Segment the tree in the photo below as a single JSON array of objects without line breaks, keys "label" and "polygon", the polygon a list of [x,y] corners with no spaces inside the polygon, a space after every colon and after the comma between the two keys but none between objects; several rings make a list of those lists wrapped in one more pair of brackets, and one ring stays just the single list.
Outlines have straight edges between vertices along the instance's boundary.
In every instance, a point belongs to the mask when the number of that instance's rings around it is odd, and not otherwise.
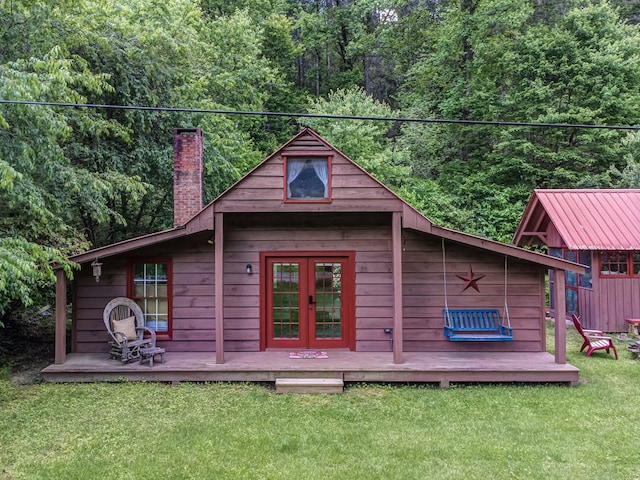
[{"label": "tree", "polygon": [[[251,135],[260,127],[260,119],[202,116],[127,109],[62,108],[24,105],[1,105],[0,114],[0,316],[32,304],[45,304],[52,293],[52,261],[63,266],[70,275],[72,266],[65,260],[67,255],[89,248],[171,226],[172,159],[171,132],[175,126],[203,126],[206,135],[215,142],[206,147],[205,169],[209,182],[206,192],[211,199],[261,159]],[[9,47],[0,52],[0,99],[117,105],[170,106],[248,110],[260,110],[268,98],[268,85],[280,85],[272,64],[261,55],[261,30],[242,12],[207,22],[193,1],[124,0],[117,2],[47,2],[19,0],[0,6],[3,29],[0,34]]]},{"label": "tree", "polygon": [[[637,27],[624,24],[607,2],[596,2],[569,8],[564,16],[546,19],[526,1],[500,0],[466,0],[460,4],[451,4],[431,30],[428,54],[409,71],[402,98],[408,115],[441,119],[614,125],[637,124],[640,79],[636,68],[640,53]],[[619,168],[628,148],[620,141],[624,132],[602,129],[471,126],[439,124],[405,127],[400,142],[407,144],[417,161],[417,172],[435,180],[456,198],[457,208],[473,212],[472,222],[458,227],[500,239],[509,239],[531,189],[539,187],[605,186],[610,180],[608,172],[610,164]]]},{"label": "tree", "polygon": [[612,165],[607,173],[610,178],[610,186],[614,188],[640,188],[640,134],[637,132],[630,132],[623,140],[624,145],[628,150],[623,159],[623,167],[619,169],[616,165]]},{"label": "tree", "polygon": [[[502,103],[503,119],[546,123],[560,123],[610,125],[625,125],[636,124],[640,115],[640,73],[635,66],[640,60],[640,32],[637,27],[624,24],[608,3],[600,3],[573,9],[553,27],[540,25],[532,28],[513,45],[512,56],[503,63],[509,86]],[[619,168],[629,148],[621,141],[626,134],[622,131],[602,129],[559,128],[549,129],[520,128],[504,130],[491,157],[492,162],[501,165],[500,172],[505,182],[525,180],[530,186],[558,188],[581,186],[605,186],[607,182],[606,172],[611,164]],[[518,172],[527,172],[525,178]]]},{"label": "tree", "polygon": [[[269,92],[282,84],[269,60],[262,56],[262,31],[245,11],[238,11],[228,16],[205,18],[192,0],[171,2],[122,0],[118,2],[73,2],[52,10],[51,17],[57,15],[57,30],[50,35],[51,41],[60,43],[72,58],[89,71],[104,74],[109,87],[99,91],[80,91],[90,103],[115,105],[168,106],[231,110],[261,110],[269,98]],[[80,128],[80,121],[64,144],[65,153],[71,162],[94,172],[116,172],[132,180],[138,179],[144,187],[144,195],[134,195],[125,182],[104,200],[117,215],[96,217],[92,203],[80,203],[77,216],[93,245],[101,245],[169,227],[172,223],[172,187],[173,177],[171,139],[173,127],[206,126],[205,135],[220,139],[220,145],[208,145],[204,172],[227,173],[213,178],[207,174],[206,200],[210,200],[237,178],[237,172],[245,172],[257,162],[256,141],[262,141],[261,119],[257,117],[236,117],[232,120],[209,120],[200,115],[124,109],[91,112],[95,128]],[[221,158],[215,152],[225,149],[222,143],[234,143],[234,149],[226,149],[227,157]],[[216,160],[220,165],[210,166]]]},{"label": "tree", "polygon": [[[352,159],[385,184],[398,187],[402,184],[402,180],[409,175],[408,157],[406,151],[394,148],[386,135],[393,122],[351,120],[317,119],[307,119],[308,124],[315,129],[325,138]],[[360,87],[348,90],[339,90],[330,93],[327,100],[320,98],[312,101],[309,112],[320,114],[369,117],[390,117],[394,114],[389,106],[373,99]]]},{"label": "tree", "polygon": [[[86,247],[82,233],[74,227],[67,208],[77,199],[77,187],[103,195],[109,190],[108,179],[73,166],[68,162],[60,145],[70,134],[70,126],[65,117],[53,108],[24,105],[5,105],[0,110],[0,319],[21,306],[28,306],[43,299],[42,288],[54,280],[52,262],[58,263],[70,275],[71,265],[64,256]],[[90,88],[101,88],[104,80],[87,72],[81,74],[73,71],[71,62],[62,57],[60,49],[56,47],[39,59],[34,57],[0,65],[0,98],[64,101],[76,101],[80,99],[72,87],[78,83]],[[107,206],[99,205],[96,214],[109,216],[110,212]]]}]

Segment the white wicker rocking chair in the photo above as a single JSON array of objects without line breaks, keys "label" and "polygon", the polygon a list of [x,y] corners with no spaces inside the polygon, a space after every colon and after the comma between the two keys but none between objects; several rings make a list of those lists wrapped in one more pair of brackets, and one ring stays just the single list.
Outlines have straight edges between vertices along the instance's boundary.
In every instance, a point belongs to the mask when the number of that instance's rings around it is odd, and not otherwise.
[{"label": "white wicker rocking chair", "polygon": [[146,352],[152,352],[157,351],[156,344],[156,332],[144,326],[144,316],[142,310],[133,300],[123,297],[117,297],[110,301],[106,306],[103,313],[104,324],[111,338],[109,354],[111,358],[120,360],[124,363],[134,360],[143,360]]}]

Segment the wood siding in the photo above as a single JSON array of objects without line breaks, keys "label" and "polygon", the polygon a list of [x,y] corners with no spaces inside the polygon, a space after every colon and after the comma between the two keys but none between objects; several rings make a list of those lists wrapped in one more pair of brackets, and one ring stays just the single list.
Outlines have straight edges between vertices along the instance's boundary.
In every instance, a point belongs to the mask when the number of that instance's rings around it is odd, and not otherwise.
[{"label": "wood siding", "polygon": [[[297,138],[260,165],[191,221],[184,236],[103,259],[103,275],[99,283],[95,283],[87,263],[74,282],[74,312],[72,350],[79,353],[107,352],[107,337],[102,321],[102,309],[111,298],[126,295],[126,267],[131,258],[171,258],[173,269],[173,336],[171,341],[159,342],[169,352],[216,352],[216,303],[214,246],[210,244],[214,219],[224,218],[223,286],[224,324],[224,350],[230,352],[255,352],[260,350],[261,316],[260,253],[279,251],[355,252],[355,349],[364,352],[392,352],[394,337],[401,340],[404,351],[466,351],[470,352],[501,351],[544,352],[544,278],[542,265],[515,260],[509,264],[508,303],[515,341],[454,343],[444,339],[442,310],[445,306],[441,242],[439,237],[406,229],[398,236],[402,245],[402,335],[384,333],[394,325],[394,290],[392,218],[408,210],[400,199],[365,172],[310,133]],[[466,246],[447,240],[448,306],[463,308],[497,308],[503,313],[504,297],[504,257],[476,246]],[[297,156],[311,154],[332,155],[332,202],[284,202],[284,155]],[[477,275],[486,275],[479,283],[480,292],[471,289],[461,292],[461,282],[455,275],[466,275],[470,265]],[[430,228],[430,223],[419,221],[411,210],[408,224]],[[193,234],[200,223],[209,231]],[[252,274],[246,274],[246,264],[252,265]]]},{"label": "wood siding", "polygon": [[580,318],[584,328],[591,329],[596,329],[595,303],[595,293],[593,289],[578,287],[578,307],[580,314]]},{"label": "wood siding", "polygon": [[[583,328],[600,330],[608,333],[627,332],[628,326],[625,320],[629,318],[640,318],[640,278],[626,277],[618,278],[614,276],[606,277],[600,277],[600,251],[591,251],[592,274],[591,281],[592,289],[578,287],[578,307]],[[560,248],[567,248],[561,243],[553,243]],[[551,309],[551,314],[555,316],[555,312]]]},{"label": "wood siding", "polygon": [[126,266],[130,258],[138,259],[163,257],[171,259],[173,263],[173,337],[171,341],[157,342],[169,351],[215,351],[214,336],[215,330],[213,246],[207,243],[207,236],[195,235],[178,242],[174,241],[138,251],[127,257],[114,257],[103,261],[103,274],[99,283],[92,278],[90,265],[85,265],[80,273],[76,276],[74,292],[74,322],[72,351],[80,353],[106,352],[108,339],[102,319],[102,313],[105,305],[113,298],[119,296],[126,296]]},{"label": "wood siding", "polygon": [[[510,321],[514,334],[514,342],[450,342],[444,339],[442,310],[445,306],[444,273],[442,258],[442,245],[440,239],[414,234],[405,234],[403,249],[404,290],[403,309],[405,336],[404,346],[406,351],[518,351],[537,352],[545,349],[544,306],[544,268],[522,262],[508,261],[507,300]],[[504,320],[504,298],[505,292],[504,257],[480,250],[463,247],[450,242],[445,244],[446,255],[447,301],[449,308],[497,308]],[[486,275],[478,281],[479,293],[472,288],[462,291],[464,282],[455,275],[466,276],[471,265],[475,276]]]},{"label": "wood siding", "polygon": [[[355,318],[357,351],[392,351],[392,336],[383,330],[393,327],[393,280],[390,226],[359,226],[355,216],[350,227],[327,225],[321,228],[266,226],[256,219],[252,227],[226,227],[224,262],[224,338],[226,351],[260,351],[260,252],[281,250],[354,251],[356,255]],[[544,351],[544,290],[540,267],[518,262],[509,263],[508,301],[511,324],[514,329],[515,342],[453,343],[444,339],[442,312],[445,304],[441,245],[438,238],[405,231],[403,241],[403,300],[404,350],[409,351]],[[215,351],[215,312],[213,248],[203,235],[179,243],[171,242],[145,252],[149,256],[171,257],[173,264],[173,340],[161,343],[170,352]],[[498,308],[503,315],[504,293],[504,257],[451,243],[447,248],[448,303],[450,307],[471,308]],[[87,268],[77,277],[74,352],[85,353],[106,351],[107,339],[102,322],[102,309],[111,298],[126,294],[125,259],[104,261],[102,281],[96,283]],[[465,275],[471,265],[476,275],[486,275],[479,283],[480,292],[471,289],[461,292],[462,281],[455,274]],[[246,274],[246,264],[252,264],[253,274]]]},{"label": "wood siding", "polygon": [[[294,141],[276,155],[268,159],[215,203],[215,211],[228,212],[367,212],[402,211],[402,201],[366,173],[337,152],[330,149],[310,134]],[[288,203],[284,201],[284,165],[283,156],[299,156],[312,153],[316,155],[332,155],[332,174],[330,179],[332,195],[331,202],[302,202]]]},{"label": "wood siding", "polygon": [[595,300],[592,304],[592,320],[584,328],[591,328],[609,332],[627,332],[628,326],[625,320],[629,318],[640,318],[640,278],[603,278],[599,277],[599,264],[595,263],[594,267],[593,282]]},{"label": "wood siding", "polygon": [[[269,251],[354,251],[356,264],[356,298],[355,302],[356,328],[356,350],[376,350],[389,351],[390,341],[384,340],[384,348],[379,348],[381,341],[371,331],[392,326],[393,308],[393,295],[391,271],[391,227],[373,227],[357,226],[358,221],[354,216],[351,228],[338,227],[329,225],[323,228],[306,229],[293,227],[286,228],[280,227],[253,227],[226,229],[225,254],[225,294],[234,295],[225,297],[225,340],[225,348],[229,351],[258,351],[260,334],[259,285],[260,252]],[[250,275],[244,273],[246,263],[252,264],[254,272]],[[373,316],[374,322],[365,321]],[[242,289],[237,282],[244,282]],[[247,320],[247,315],[254,320]]]}]

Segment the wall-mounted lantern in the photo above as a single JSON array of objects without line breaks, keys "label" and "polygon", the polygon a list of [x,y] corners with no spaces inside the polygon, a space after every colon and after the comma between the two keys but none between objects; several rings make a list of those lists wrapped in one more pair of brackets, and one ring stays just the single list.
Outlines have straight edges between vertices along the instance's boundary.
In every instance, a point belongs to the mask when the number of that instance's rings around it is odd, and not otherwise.
[{"label": "wall-mounted lantern", "polygon": [[101,270],[102,264],[96,258],[91,264],[93,272],[93,276],[95,277],[96,282],[99,282],[101,274]]},{"label": "wall-mounted lantern", "polygon": [[252,265],[250,264],[246,264],[246,268],[245,266],[246,272],[248,275],[252,274]]}]

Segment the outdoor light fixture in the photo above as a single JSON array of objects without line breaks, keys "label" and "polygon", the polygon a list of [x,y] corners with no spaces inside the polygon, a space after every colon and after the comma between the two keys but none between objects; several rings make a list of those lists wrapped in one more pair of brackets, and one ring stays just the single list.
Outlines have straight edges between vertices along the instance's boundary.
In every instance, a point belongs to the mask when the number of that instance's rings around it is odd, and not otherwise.
[{"label": "outdoor light fixture", "polygon": [[93,276],[95,277],[96,282],[99,282],[101,274],[101,269],[102,263],[99,262],[96,258],[91,264],[93,272]]},{"label": "outdoor light fixture", "polygon": [[[383,330],[385,334],[389,334],[392,335],[393,333],[393,328],[388,327]],[[394,351],[393,344],[393,337],[394,336],[390,337],[390,345],[391,351]]]},{"label": "outdoor light fixture", "polygon": [[246,267],[246,273],[248,274],[252,274],[252,266],[251,264],[247,264]]}]

